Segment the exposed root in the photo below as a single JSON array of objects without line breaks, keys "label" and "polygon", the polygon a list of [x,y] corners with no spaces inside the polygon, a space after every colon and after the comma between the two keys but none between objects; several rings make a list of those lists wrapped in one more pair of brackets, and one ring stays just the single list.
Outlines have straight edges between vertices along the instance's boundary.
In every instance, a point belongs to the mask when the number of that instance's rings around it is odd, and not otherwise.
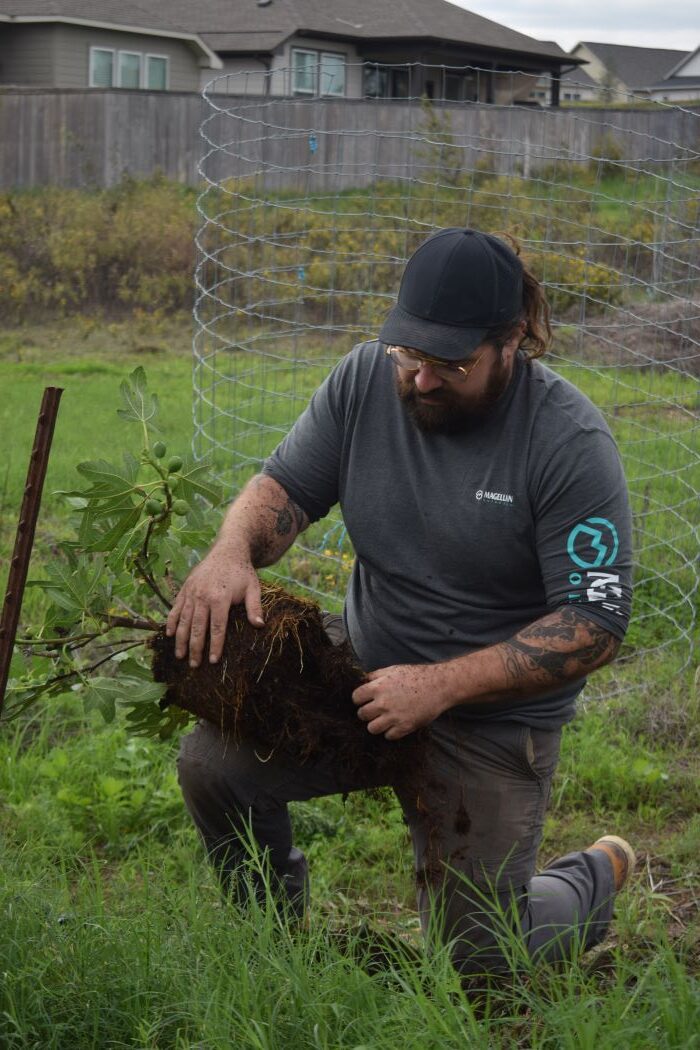
[{"label": "exposed root", "polygon": [[321,612],[314,602],[289,594],[279,587],[263,584],[262,601],[265,626],[257,629],[249,624],[243,605],[231,609],[224,653],[219,664],[203,663],[193,670],[186,659],[177,660],[174,655],[174,641],[161,630],[152,639],[154,680],[169,684],[162,705],[175,704],[231,734],[234,740],[247,739],[264,755],[284,754],[303,764],[332,756],[343,768],[358,775],[358,783],[382,783],[393,786],[420,783],[425,736],[420,732],[395,742],[370,734],[351,700],[352,691],[366,679],[347,645],[334,646],[323,629]]}]

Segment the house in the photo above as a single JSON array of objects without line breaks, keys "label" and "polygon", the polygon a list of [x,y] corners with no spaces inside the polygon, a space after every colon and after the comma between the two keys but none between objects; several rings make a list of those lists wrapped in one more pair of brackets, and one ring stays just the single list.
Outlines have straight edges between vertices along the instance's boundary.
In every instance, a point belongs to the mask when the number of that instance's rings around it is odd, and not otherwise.
[{"label": "house", "polygon": [[527,99],[533,77],[544,73],[553,79],[552,103],[557,104],[559,74],[572,60],[556,43],[537,40],[443,0],[269,0],[67,0],[0,0],[0,84],[65,88],[120,88],[195,92],[218,75],[216,90],[236,94],[397,98],[421,95],[449,101],[513,102]]},{"label": "house", "polygon": [[[564,71],[560,77],[559,94],[560,100],[564,105],[580,102],[591,102],[600,99],[600,85],[596,83],[586,71],[584,67],[578,67]],[[530,98],[533,103],[541,105],[550,105],[552,92],[551,77],[538,77],[533,87]]]},{"label": "house", "polygon": [[677,65],[670,70],[664,79],[653,85],[650,90],[650,97],[655,100],[676,103],[700,100],[700,46],[695,51],[682,58]]},{"label": "house", "polygon": [[700,48],[691,53],[682,51],[593,42],[580,42],[571,51],[572,58],[586,60],[586,71],[599,87],[599,96],[602,102],[611,103],[627,102],[635,98],[674,102],[679,101],[700,100]]},{"label": "house", "polygon": [[222,62],[195,31],[173,18],[164,18],[157,5],[125,0],[0,0],[0,85],[78,89],[115,87],[167,91],[198,91],[203,69],[209,78],[222,68]]}]

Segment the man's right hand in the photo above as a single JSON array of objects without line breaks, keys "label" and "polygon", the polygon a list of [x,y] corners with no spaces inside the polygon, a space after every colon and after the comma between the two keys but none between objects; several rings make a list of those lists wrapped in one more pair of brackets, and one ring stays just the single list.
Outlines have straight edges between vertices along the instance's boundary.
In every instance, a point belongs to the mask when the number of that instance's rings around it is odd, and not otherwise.
[{"label": "man's right hand", "polygon": [[190,666],[194,668],[201,663],[208,633],[209,637],[209,662],[214,663],[221,659],[231,606],[244,603],[249,621],[255,628],[265,625],[262,613],[260,581],[250,561],[223,548],[215,546],[198,566],[189,574],[176,598],[166,623],[166,635],[175,637],[175,655],[179,660],[189,655]]}]

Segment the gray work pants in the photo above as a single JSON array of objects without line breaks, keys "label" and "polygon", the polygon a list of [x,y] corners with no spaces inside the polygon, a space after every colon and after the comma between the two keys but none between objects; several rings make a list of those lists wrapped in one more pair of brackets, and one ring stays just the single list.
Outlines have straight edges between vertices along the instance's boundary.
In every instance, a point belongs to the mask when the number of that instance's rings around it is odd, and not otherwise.
[{"label": "gray work pants", "polygon": [[[470,723],[445,716],[431,726],[427,768],[418,799],[396,789],[413,841],[419,913],[426,937],[450,941],[454,965],[463,976],[509,969],[513,960],[503,942],[515,940],[530,957],[554,961],[569,956],[575,944],[589,948],[602,940],[612,915],[614,891],[612,867],[604,852],[572,852],[536,875],[534,870],[552,778],[558,760],[560,731],[540,731],[514,722]],[[248,855],[245,840],[250,831],[267,860],[275,889],[301,914],[308,901],[308,872],[304,855],[294,847],[287,802],[380,786],[369,769],[361,782],[337,766],[332,755],[320,762],[298,765],[275,755],[258,757],[253,746],[222,737],[220,728],[201,722],[182,742],[177,771],[186,804],[225,885],[241,897],[252,888],[262,891],[262,876],[254,872],[241,879]],[[516,934],[505,937],[505,926]]]}]

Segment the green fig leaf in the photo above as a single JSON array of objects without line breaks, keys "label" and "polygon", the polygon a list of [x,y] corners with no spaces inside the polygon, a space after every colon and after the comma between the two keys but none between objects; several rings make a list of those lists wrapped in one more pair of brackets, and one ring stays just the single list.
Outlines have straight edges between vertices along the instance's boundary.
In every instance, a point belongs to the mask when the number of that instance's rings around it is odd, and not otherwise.
[{"label": "green fig leaf", "polygon": [[138,366],[120,385],[120,391],[123,403],[125,407],[117,410],[118,416],[126,421],[139,422],[156,430],[160,429],[155,423],[159,410],[159,403],[157,395],[148,391],[146,373],[142,366]]}]

